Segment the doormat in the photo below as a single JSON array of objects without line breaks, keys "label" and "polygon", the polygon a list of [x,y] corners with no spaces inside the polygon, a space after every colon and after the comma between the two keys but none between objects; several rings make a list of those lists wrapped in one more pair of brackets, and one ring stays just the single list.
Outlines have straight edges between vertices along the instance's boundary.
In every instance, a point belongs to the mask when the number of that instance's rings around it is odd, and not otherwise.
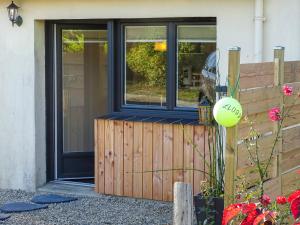
[{"label": "doormat", "polygon": [[76,199],[78,198],[62,196],[58,195],[51,194],[47,194],[45,195],[38,195],[33,197],[31,201],[34,203],[41,204],[48,204],[61,203],[65,203],[78,200]]},{"label": "doormat", "polygon": [[0,206],[0,211],[4,212],[5,213],[13,213],[24,212],[31,211],[48,208],[48,206],[46,205],[42,205],[30,203],[22,202],[16,202],[14,203],[7,203]]},{"label": "doormat", "polygon": [[1,214],[0,212],[0,221],[3,221],[11,217],[10,216],[10,215],[5,214]]}]

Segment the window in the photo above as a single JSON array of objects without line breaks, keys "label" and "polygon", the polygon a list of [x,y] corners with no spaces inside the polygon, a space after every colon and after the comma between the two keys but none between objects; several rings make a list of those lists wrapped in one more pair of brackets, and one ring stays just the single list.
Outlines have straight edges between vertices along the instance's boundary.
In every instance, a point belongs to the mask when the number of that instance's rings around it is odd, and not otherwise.
[{"label": "window", "polygon": [[213,101],[215,97],[216,63],[216,29],[215,22],[182,22],[173,21],[144,23],[139,21],[135,23],[127,22],[120,26],[121,33],[122,52],[121,56],[122,61],[121,78],[120,83],[121,87],[120,100],[120,109],[158,109],[172,111],[195,111],[203,98]]},{"label": "window", "polygon": [[125,57],[126,61],[125,66],[125,102],[126,105],[156,105],[162,107],[166,105],[166,98],[167,54],[167,26],[125,26]]},{"label": "window", "polygon": [[215,82],[215,71],[209,75],[205,67],[206,61],[210,59],[213,54],[215,54],[216,46],[216,31],[214,26],[184,25],[182,26],[177,26],[177,92],[176,106],[181,107],[189,107],[193,108],[197,107],[202,98],[205,96],[212,102],[215,98],[215,92],[214,88]]}]

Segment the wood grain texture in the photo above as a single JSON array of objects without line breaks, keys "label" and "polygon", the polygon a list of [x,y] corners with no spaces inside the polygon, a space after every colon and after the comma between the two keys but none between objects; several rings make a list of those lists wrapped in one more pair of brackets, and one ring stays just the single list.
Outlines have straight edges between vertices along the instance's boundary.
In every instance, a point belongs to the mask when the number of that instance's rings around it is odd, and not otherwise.
[{"label": "wood grain texture", "polygon": [[173,155],[174,153],[173,160],[173,169],[174,167],[173,176],[173,181],[176,182],[183,182],[184,180],[184,170],[183,172],[184,164],[184,143],[183,145],[184,139],[184,126],[179,124],[178,125],[174,125],[174,140]]},{"label": "wood grain texture", "polygon": [[98,130],[100,126],[98,126],[98,123],[100,123],[100,121],[96,120],[94,122],[94,148],[95,156],[94,160],[95,167],[94,165],[95,182],[95,192],[99,193],[99,174],[98,174],[100,170],[99,169],[99,161],[98,163],[99,158],[98,154],[102,151],[100,151],[99,140],[101,138],[98,138]]},{"label": "wood grain texture", "polygon": [[189,225],[193,224],[193,214],[194,216],[193,207],[193,200],[192,185],[181,182],[176,182],[174,185],[174,217],[173,224],[176,225]]},{"label": "wood grain texture", "polygon": [[135,122],[134,125],[134,146],[133,167],[133,197],[140,198],[144,197],[143,196],[143,146],[143,124],[140,122]]},{"label": "wood grain texture", "polygon": [[173,170],[172,172],[173,164],[172,166],[173,158],[173,126],[169,124],[164,124],[163,127],[163,200],[166,201],[171,201],[173,198]]},{"label": "wood grain texture", "polygon": [[96,183],[97,191],[101,193],[105,193],[105,121],[103,120],[99,120],[97,124],[97,133],[94,135],[97,135],[96,141],[97,143],[97,153],[95,153],[95,160],[97,164],[97,167],[95,167],[96,171],[95,172],[95,177],[97,177],[97,182],[95,181]]},{"label": "wood grain texture", "polygon": [[114,193],[114,121],[110,120],[106,120],[105,123],[105,171],[105,194],[109,194],[113,195]]},{"label": "wood grain texture", "polygon": [[[248,117],[250,121],[255,121],[254,128],[258,130],[262,135],[259,141],[259,156],[261,161],[265,162],[270,155],[275,136],[279,131],[279,140],[276,146],[273,159],[269,168],[268,176],[269,180],[265,184],[265,188],[267,193],[273,196],[283,194],[287,194],[294,190],[299,183],[299,179],[297,179],[295,171],[300,168],[300,143],[299,139],[300,135],[300,99],[295,96],[300,87],[300,79],[299,75],[300,61],[284,62],[284,49],[277,47],[274,51],[274,62],[243,65],[241,65],[241,81],[240,100],[243,106],[244,114]],[[236,175],[244,175],[251,184],[258,180],[257,172],[250,160],[244,144],[239,144],[237,157],[237,171]],[[282,134],[278,129],[278,123],[269,121],[268,114],[269,109],[276,106],[282,108],[285,104],[287,111],[291,107],[290,116],[284,121]],[[241,122],[237,128],[238,136],[238,140],[243,139],[249,132],[250,125],[246,123]],[[282,85],[286,83],[293,88],[295,95],[292,97],[287,97],[284,99],[282,93]],[[227,132],[227,145],[232,144],[228,138],[228,129]],[[227,176],[225,181],[228,182]],[[255,153],[253,148],[252,153]]]},{"label": "wood grain texture", "polygon": [[152,199],[153,195],[153,144],[153,127],[152,123],[144,123],[143,126],[143,198]]},{"label": "wood grain texture", "polygon": [[[204,163],[200,156],[195,153],[197,147],[203,152],[205,143],[204,126],[198,126],[174,124],[167,124],[153,123],[98,119],[95,122],[95,161],[96,165],[95,169],[95,191],[106,194],[160,200],[169,201],[173,201],[173,185],[175,181],[186,181],[194,185],[195,191],[199,192],[200,183],[204,177],[203,173],[194,171],[193,168],[203,169]],[[184,168],[187,172],[184,176]]]},{"label": "wood grain texture", "polygon": [[193,187],[194,194],[196,194],[200,192],[200,182],[204,180],[205,176],[204,172],[200,172],[203,171],[204,171],[205,165],[204,160],[205,154],[204,156],[205,148],[205,144],[204,127],[200,126],[196,126],[194,129],[194,149],[195,147],[194,154],[194,189]]},{"label": "wood grain texture", "polygon": [[129,122],[125,121],[124,124],[124,195],[127,196],[133,196],[133,157],[134,153],[133,148],[134,135],[133,128],[133,122]]},{"label": "wood grain texture", "polygon": [[190,183],[193,187],[193,179],[194,159],[193,132],[193,126],[186,125],[184,128],[184,182],[186,183]]},{"label": "wood grain texture", "polygon": [[158,123],[154,123],[153,126],[153,177],[153,199],[158,200],[163,200],[163,175],[162,169],[163,171],[163,125]]},{"label": "wood grain texture", "polygon": [[[225,162],[225,166],[226,164],[225,171],[225,198],[224,196],[225,206],[230,204],[234,201],[235,189],[235,183],[237,163],[237,143],[238,139],[237,130],[237,126],[226,129],[226,139]],[[253,70],[257,70],[257,67],[253,66],[247,67],[240,71],[240,50],[230,50],[229,53],[228,77],[230,87],[235,87],[238,79],[239,73],[241,77],[240,84],[242,89],[243,84],[251,86],[255,85],[255,80],[249,81],[251,80],[245,80],[242,78],[249,75],[243,75],[242,71]],[[239,100],[239,86],[236,92],[231,96]]]},{"label": "wood grain texture", "polygon": [[124,141],[124,132],[123,121],[114,121],[114,194],[117,195],[122,196],[124,192]]}]

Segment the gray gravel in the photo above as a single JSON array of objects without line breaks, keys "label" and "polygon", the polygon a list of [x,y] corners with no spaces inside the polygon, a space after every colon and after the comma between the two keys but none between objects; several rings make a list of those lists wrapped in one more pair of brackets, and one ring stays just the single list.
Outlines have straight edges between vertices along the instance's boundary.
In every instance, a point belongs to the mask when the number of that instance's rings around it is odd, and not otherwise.
[{"label": "gray gravel", "polygon": [[[7,224],[12,225],[130,225],[146,224],[157,225],[164,225],[171,224],[172,218],[172,204],[163,202],[128,198],[99,195],[99,197],[78,197],[78,200],[70,203],[53,204],[49,206],[49,208],[31,212],[17,213],[13,213],[9,219],[3,222],[0,222],[1,225]],[[36,194],[22,191],[0,190],[0,204],[16,201],[29,201]]]}]

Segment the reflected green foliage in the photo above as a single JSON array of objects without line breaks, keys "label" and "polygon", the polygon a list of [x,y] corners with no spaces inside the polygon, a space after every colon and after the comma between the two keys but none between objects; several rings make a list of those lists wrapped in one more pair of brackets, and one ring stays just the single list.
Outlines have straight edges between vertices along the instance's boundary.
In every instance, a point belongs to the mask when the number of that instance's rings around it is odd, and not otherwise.
[{"label": "reflected green foliage", "polygon": [[153,85],[164,86],[166,83],[166,52],[156,51],[154,49],[154,43],[139,43],[131,47],[127,53],[126,61],[128,66],[130,70],[134,72],[137,77],[134,77],[138,80],[142,80],[147,82],[149,86],[155,86]]},{"label": "reflected green foliage", "polygon": [[[155,43],[139,43],[129,48],[129,51],[127,52],[126,59],[127,64],[130,70],[139,76],[135,77],[136,80],[140,80],[148,82],[148,86],[156,86],[154,85],[162,86],[166,86],[166,70],[167,66],[166,61],[167,57],[166,56],[167,53],[162,51],[156,51],[154,47]],[[179,52],[178,57],[179,63],[191,64],[191,57],[185,56],[180,53],[190,53],[196,51],[196,46],[191,43],[179,43]]]},{"label": "reflected green foliage", "polygon": [[69,53],[75,53],[82,52],[84,49],[84,34],[81,32],[71,31],[67,31],[69,32],[64,32],[62,36],[63,46],[63,51]]}]

